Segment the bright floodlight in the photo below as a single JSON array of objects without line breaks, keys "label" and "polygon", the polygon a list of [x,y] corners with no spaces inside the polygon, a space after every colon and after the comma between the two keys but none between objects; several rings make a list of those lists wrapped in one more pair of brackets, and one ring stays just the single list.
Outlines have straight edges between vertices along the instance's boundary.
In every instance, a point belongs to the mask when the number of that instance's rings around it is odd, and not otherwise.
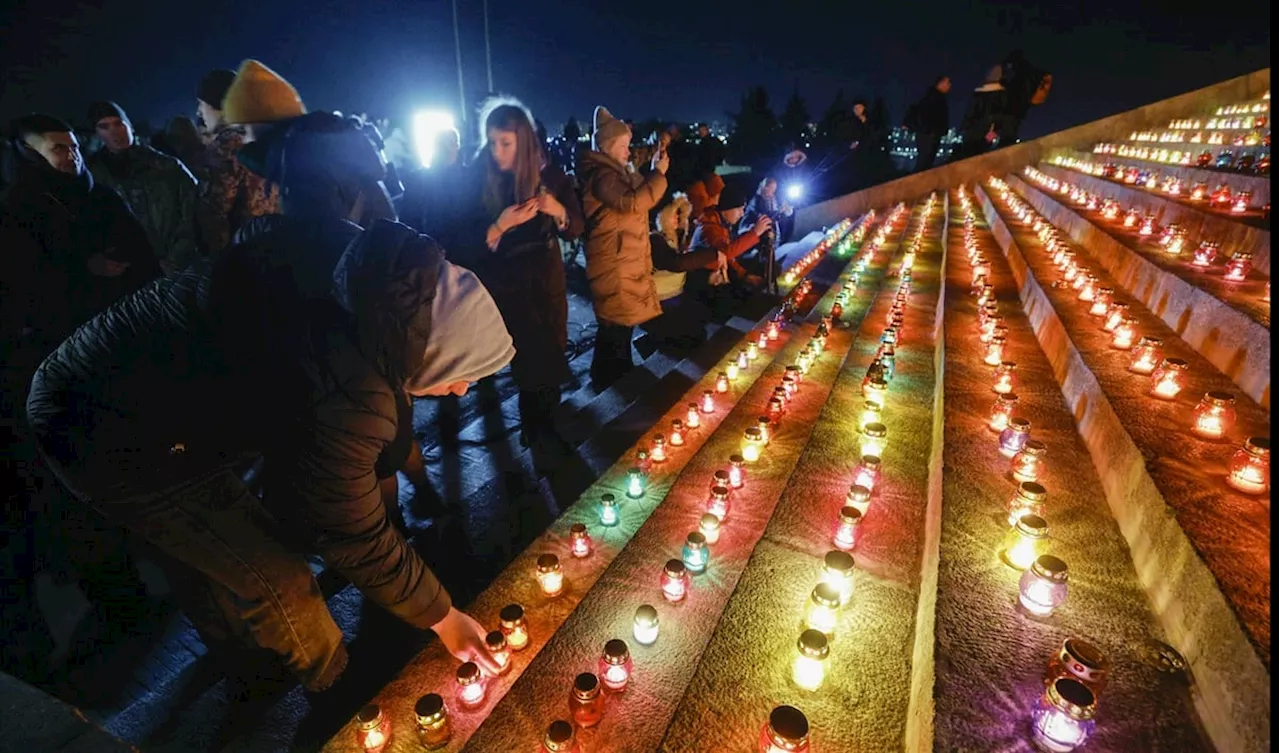
[{"label": "bright floodlight", "polygon": [[436,139],[440,133],[455,129],[454,120],[449,112],[425,110],[415,114],[413,120],[413,131],[414,145],[421,163],[425,167],[430,167],[434,154]]},{"label": "bright floodlight", "polygon": [[798,200],[802,198],[804,193],[804,188],[802,184],[794,183],[788,186],[786,190],[787,198],[791,200]]}]

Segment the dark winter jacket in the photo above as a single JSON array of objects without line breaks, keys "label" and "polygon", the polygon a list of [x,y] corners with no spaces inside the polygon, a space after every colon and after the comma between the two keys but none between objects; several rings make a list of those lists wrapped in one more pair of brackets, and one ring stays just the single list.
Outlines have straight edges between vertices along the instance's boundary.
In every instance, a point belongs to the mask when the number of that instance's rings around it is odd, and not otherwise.
[{"label": "dark winter jacket", "polygon": [[141,223],[165,274],[172,275],[188,266],[198,257],[196,213],[198,195],[196,179],[182,162],[144,145],[136,145],[118,154],[112,154],[105,147],[89,158],[88,165],[96,182],[118,192]]},{"label": "dark winter jacket", "polygon": [[714,173],[716,168],[724,163],[726,152],[725,144],[718,137],[709,134],[706,138],[699,138],[692,148],[692,174],[694,180],[703,180],[709,173]]},{"label": "dark winter jacket", "polygon": [[[261,452],[265,459],[264,499],[273,516],[296,538],[285,543],[315,552],[374,601],[411,624],[422,628],[437,622],[450,608],[449,598],[419,556],[386,518],[375,470],[380,454],[397,437],[400,376],[418,368],[431,330],[430,308],[443,254],[433,241],[397,223],[381,222],[357,236],[343,252],[333,280],[336,299],[292,299],[298,310],[289,312],[273,297],[289,266],[315,252],[314,247],[295,247],[291,228],[275,228],[238,247],[214,265],[206,261],[173,278],[162,279],[97,316],[65,342],[39,367],[27,407],[37,438],[75,492],[94,504],[108,507],[112,499],[163,488],[196,477],[244,452]],[[364,328],[356,324],[377,310],[384,318]],[[391,347],[386,333],[398,332]]]},{"label": "dark winter jacket", "polygon": [[723,214],[715,207],[710,207],[698,219],[690,246],[693,250],[709,248],[726,254],[731,269],[739,276],[744,276],[748,273],[736,259],[760,244],[760,237],[752,228],[736,234],[733,227],[724,219]]},{"label": "dark winter jacket", "polygon": [[967,111],[961,123],[961,133],[964,141],[972,145],[983,141],[987,133],[993,129],[999,133],[1006,114],[1007,93],[999,83],[988,83],[975,89]]},{"label": "dark winter jacket", "polygon": [[416,229],[420,232],[435,237],[452,223],[461,210],[469,177],[465,168],[460,162],[453,165],[419,169],[406,176],[404,193],[398,210],[400,221]]},{"label": "dark winter jacket", "polygon": [[942,135],[946,133],[949,127],[949,115],[946,95],[941,92],[935,87],[930,87],[921,99],[913,107],[911,121],[907,125],[918,134],[937,135]]}]

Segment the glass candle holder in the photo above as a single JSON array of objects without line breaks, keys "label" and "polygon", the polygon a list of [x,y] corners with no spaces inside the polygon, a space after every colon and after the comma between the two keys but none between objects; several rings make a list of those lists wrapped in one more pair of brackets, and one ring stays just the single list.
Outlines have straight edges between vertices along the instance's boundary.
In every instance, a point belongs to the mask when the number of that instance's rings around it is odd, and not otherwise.
[{"label": "glass candle holder", "polygon": [[586,526],[581,523],[575,523],[570,527],[569,534],[569,546],[572,556],[579,558],[584,558],[590,555],[592,551],[592,541],[590,537]]},{"label": "glass candle holder", "polygon": [[625,690],[631,678],[633,667],[633,663],[627,644],[622,639],[610,639],[605,645],[599,663],[599,676],[606,690],[620,692]]},{"label": "glass candle holder", "polygon": [[898,341],[898,333],[892,326],[884,330],[880,339],[880,342],[884,344],[896,345]]},{"label": "glass candle holder", "polygon": [[[721,372],[716,376],[715,387],[715,392],[722,393],[727,393],[730,385],[729,375],[725,372]],[[704,396],[704,404],[705,402],[705,394]]]},{"label": "glass candle holder", "polygon": [[776,321],[771,321],[767,324],[766,331],[767,340],[776,341],[779,336],[779,328]]},{"label": "glass candle holder", "polygon": [[1078,295],[1078,300],[1086,302],[1093,302],[1096,296],[1097,279],[1095,275],[1087,275]]},{"label": "glass candle holder", "polygon": [[657,640],[659,633],[659,616],[655,607],[645,604],[637,608],[633,623],[633,635],[636,641],[642,645],[651,645]]},{"label": "glass candle holder", "polygon": [[535,574],[543,594],[550,597],[558,596],[563,591],[563,573],[557,556],[553,554],[543,554],[537,558]]},{"label": "glass candle holder", "polygon": [[1129,371],[1133,373],[1146,376],[1152,374],[1162,359],[1162,339],[1144,336],[1139,339],[1137,344],[1133,348]]},{"label": "glass candle holder", "polygon": [[729,380],[735,380],[739,377],[741,370],[735,361],[726,364],[725,373]]},{"label": "glass candle holder", "polygon": [[801,384],[803,381],[803,374],[797,364],[786,366],[785,375],[792,377],[797,385]]},{"label": "glass candle holder", "polygon": [[1111,347],[1118,351],[1127,351],[1132,348],[1134,339],[1138,337],[1138,320],[1133,318],[1133,316],[1126,316],[1125,320],[1120,323],[1111,334]]},{"label": "glass candle holder", "polygon": [[794,378],[790,376],[784,376],[781,381],[781,385],[784,391],[787,401],[789,402],[794,399],[798,386]]},{"label": "glass candle holder", "polygon": [[1094,297],[1088,312],[1091,316],[1100,317],[1105,315],[1109,308],[1114,292],[1113,288],[1105,287],[1099,287],[1095,292]]},{"label": "glass candle holder", "polygon": [[792,680],[799,688],[812,692],[820,688],[825,678],[825,664],[830,652],[827,638],[821,631],[806,628],[801,634],[797,642],[797,655],[793,662]]},{"label": "glass candle holder", "polygon": [[687,535],[682,551],[682,559],[687,570],[696,575],[704,572],[708,564],[710,554],[705,536],[700,532],[692,532]]},{"label": "glass candle holder", "polygon": [[1033,742],[1038,749],[1047,753],[1069,753],[1085,743],[1094,730],[1095,724],[1096,703],[1094,694],[1088,687],[1074,679],[1060,677],[1049,686],[1032,711]]},{"label": "glass candle holder", "polygon": [[805,618],[805,628],[821,631],[829,639],[834,637],[838,621],[838,611],[840,606],[839,593],[830,583],[822,582],[815,586],[806,607]]},{"label": "glass candle holder", "polygon": [[642,447],[637,449],[635,461],[636,464],[635,469],[642,473],[647,474],[652,468],[653,464],[650,459],[648,449]]},{"label": "glass candle holder", "polygon": [[684,445],[685,424],[683,420],[674,418],[669,436],[670,444],[674,447]]},{"label": "glass candle holder", "polygon": [[999,453],[1006,458],[1012,458],[1025,446],[1030,437],[1031,425],[1028,420],[1020,417],[1013,417],[1008,420],[1006,428],[1001,432],[999,439]]},{"label": "glass candle holder", "polygon": [[[608,527],[616,526],[620,518],[618,503],[615,496],[610,493],[606,493],[601,496],[599,507],[599,518],[601,525]],[[627,496],[631,496],[630,491]]]},{"label": "glass candle holder", "polygon": [[1039,617],[1048,617],[1065,602],[1067,595],[1068,568],[1066,563],[1058,557],[1046,554],[1037,558],[1029,569],[1024,572],[1019,584],[1019,603],[1029,614]]},{"label": "glass candle holder", "polygon": [[729,466],[728,470],[730,482],[731,489],[742,489],[747,478],[746,463],[745,458],[741,455],[736,453],[729,456]]},{"label": "glass candle holder", "polygon": [[882,458],[887,444],[887,428],[882,423],[870,423],[863,426],[861,432],[860,449],[863,456],[870,455]]},{"label": "glass candle holder", "polygon": [[774,708],[770,714],[769,719],[762,728],[757,748],[758,753],[809,753],[809,723],[804,714],[793,706],[783,705]]},{"label": "glass candle holder", "polygon": [[876,377],[864,383],[862,387],[863,398],[884,405],[887,397],[887,384],[882,377]]},{"label": "glass candle holder", "polygon": [[758,359],[759,355],[759,346],[754,342],[749,342],[746,350],[747,356],[749,361],[754,361]]},{"label": "glass candle holder", "polygon": [[1153,235],[1155,231],[1155,215],[1149,214],[1144,218],[1139,226],[1138,234],[1142,237],[1149,237]]},{"label": "glass candle holder", "polygon": [[545,753],[579,753],[580,749],[576,737],[575,728],[569,721],[557,720],[549,724],[544,735],[542,746]]},{"label": "glass candle holder", "polygon": [[1252,267],[1252,254],[1248,252],[1236,252],[1227,263],[1224,269],[1224,280],[1231,282],[1238,282],[1245,281]]},{"label": "glass candle holder", "polygon": [[749,353],[747,349],[739,350],[737,355],[736,364],[740,371],[748,368],[749,357]]},{"label": "glass candle holder", "polygon": [[699,520],[699,530],[708,545],[717,543],[720,536],[721,518],[712,513],[708,512],[703,514]]},{"label": "glass candle holder", "polygon": [[574,723],[581,728],[588,728],[596,726],[602,720],[605,707],[599,679],[595,674],[587,672],[577,675],[569,695],[569,710]]},{"label": "glass candle holder", "polygon": [[858,423],[859,428],[869,423],[876,423],[881,422],[882,406],[879,402],[872,400],[864,400]]},{"label": "glass candle holder", "polygon": [[983,320],[979,327],[979,341],[984,345],[990,343],[995,334],[997,329],[1003,327],[1003,317],[996,315],[989,315],[982,318]]},{"label": "glass candle holder", "polygon": [[1189,365],[1185,360],[1177,358],[1165,358],[1152,375],[1151,395],[1160,399],[1171,400],[1175,398],[1185,386],[1186,380],[1186,375]]},{"label": "glass candle holder", "polygon": [[1134,228],[1137,224],[1140,213],[1137,208],[1130,208],[1126,213],[1122,224],[1126,228]]},{"label": "glass candle holder", "polygon": [[390,721],[382,712],[377,704],[370,703],[362,707],[357,714],[355,722],[355,731],[357,743],[365,753],[381,753],[391,740],[391,726]]},{"label": "glass candle holder", "polygon": [[1220,244],[1214,241],[1205,240],[1201,242],[1193,254],[1192,260],[1191,264],[1202,268],[1211,266],[1217,259],[1219,254]]},{"label": "glass candle holder", "polygon": [[983,361],[986,365],[995,366],[1002,362],[1004,358],[1006,340],[1004,336],[996,333],[986,345]]},{"label": "glass candle holder", "polygon": [[689,403],[687,406],[686,417],[683,423],[684,427],[690,430],[696,429],[700,427],[700,413],[696,403]]},{"label": "glass candle holder", "polygon": [[[870,500],[872,492],[872,488],[855,482],[850,488],[847,494],[845,502],[845,507],[852,507],[857,510],[861,516],[865,516],[869,508]],[[878,462],[874,472],[878,475]],[[855,479],[860,474],[855,471]],[[865,462],[866,458],[864,457],[864,463],[859,466],[860,468]],[[878,458],[874,458],[877,462]]]},{"label": "glass candle holder", "polygon": [[417,734],[419,742],[424,749],[430,751],[440,750],[447,746],[451,738],[451,725],[443,699],[439,694],[429,693],[419,698],[414,709],[417,725]]},{"label": "glass candle holder", "polygon": [[455,672],[457,701],[465,708],[474,708],[483,704],[486,697],[487,683],[478,665],[474,662],[469,661],[461,664]]},{"label": "glass candle holder", "polygon": [[711,390],[705,390],[702,396],[700,406],[701,412],[705,414],[710,414],[714,412],[715,408],[715,403],[714,396]]},{"label": "glass candle holder", "polygon": [[518,604],[508,604],[499,611],[500,627],[506,638],[509,647],[514,651],[521,651],[528,645],[529,639],[528,628],[522,606]]},{"label": "glass candle holder", "polygon": [[896,354],[895,349],[891,346],[884,346],[883,352],[880,354],[879,359],[882,365],[884,374],[883,378],[887,383],[892,381],[896,371]]},{"label": "glass candle holder", "polygon": [[510,669],[512,651],[502,630],[494,630],[486,634],[485,641],[486,646],[499,668],[499,675],[506,674]]},{"label": "glass candle holder", "polygon": [[1097,698],[1105,687],[1110,668],[1109,661],[1101,649],[1079,638],[1067,638],[1047,665],[1044,678],[1046,687],[1052,685],[1055,680],[1065,677],[1078,681],[1088,687]]},{"label": "glass candle holder", "polygon": [[1240,449],[1235,452],[1230,461],[1227,482],[1232,488],[1244,493],[1254,495],[1268,495],[1271,489],[1270,476],[1270,439],[1263,437],[1252,437],[1247,440]]},{"label": "glass candle holder", "polygon": [[1252,197],[1252,190],[1243,190],[1237,194],[1231,206],[1231,213],[1240,214],[1248,212]]},{"label": "glass candle holder", "polygon": [[1033,481],[1022,481],[1007,504],[1008,516],[1008,523],[1011,528],[1016,526],[1019,520],[1025,515],[1035,515],[1043,518],[1045,513],[1045,505],[1047,498],[1047,491],[1044,486]]},{"label": "glass candle holder", "polygon": [[1116,327],[1120,327],[1120,325],[1129,315],[1129,305],[1122,301],[1111,301],[1111,310],[1107,310],[1106,318],[1102,320],[1102,332],[1115,332]]},{"label": "glass candle holder", "polygon": [[780,385],[774,388],[771,398],[771,401],[777,399],[782,405],[784,414],[786,409],[786,406],[789,401],[786,396],[784,388]]},{"label": "glass candle holder", "polygon": [[1004,431],[1007,426],[1019,399],[1017,393],[1010,393],[998,395],[992,406],[988,420],[988,428],[992,431],[999,433]]},{"label": "glass candle holder", "polygon": [[1193,432],[1200,437],[1213,440],[1221,439],[1233,428],[1235,420],[1234,398],[1229,392],[1211,391],[1206,393],[1194,410],[1192,428]]},{"label": "glass candle holder", "polygon": [[627,478],[627,486],[626,495],[632,499],[639,499],[644,496],[645,482],[644,475],[639,468],[632,468],[628,471]]},{"label": "glass candle holder", "polygon": [[824,567],[821,581],[832,585],[839,594],[841,606],[845,606],[851,601],[854,590],[854,577],[855,563],[853,558],[849,553],[838,550],[831,550],[824,557]]},{"label": "glass candle holder", "polygon": [[834,545],[839,549],[845,551],[851,551],[856,547],[857,530],[862,518],[863,513],[858,507],[851,505],[846,505],[841,508],[833,538]]},{"label": "glass candle holder", "polygon": [[745,430],[742,451],[742,456],[746,462],[751,463],[757,462],[761,456],[763,445],[763,438],[759,430],[758,426],[751,426]]},{"label": "glass candle holder", "polygon": [[1012,361],[1003,361],[993,369],[993,380],[992,391],[998,394],[1007,394],[1012,393],[1016,386],[1016,363]]},{"label": "glass candle holder", "polygon": [[771,421],[775,423],[780,422],[784,411],[784,401],[775,397],[771,397],[768,403],[768,415]]},{"label": "glass candle holder", "polygon": [[1042,552],[1041,550],[1048,535],[1047,522],[1041,516],[1029,514],[1018,519],[1017,523],[1006,535],[1002,547],[1001,558],[1009,566],[1021,571],[1026,570]]},{"label": "glass candle holder", "polygon": [[763,349],[763,348],[767,347],[768,340],[767,333],[761,330],[756,336],[756,342],[759,348]]},{"label": "glass candle holder", "polygon": [[650,448],[650,458],[653,463],[661,463],[665,462],[667,458],[666,447],[666,438],[661,434],[655,434],[652,438]]},{"label": "glass candle holder", "polygon": [[687,593],[689,585],[689,575],[683,562],[678,559],[671,559],[666,562],[662,573],[661,586],[664,598],[671,602],[678,602],[684,599]]}]

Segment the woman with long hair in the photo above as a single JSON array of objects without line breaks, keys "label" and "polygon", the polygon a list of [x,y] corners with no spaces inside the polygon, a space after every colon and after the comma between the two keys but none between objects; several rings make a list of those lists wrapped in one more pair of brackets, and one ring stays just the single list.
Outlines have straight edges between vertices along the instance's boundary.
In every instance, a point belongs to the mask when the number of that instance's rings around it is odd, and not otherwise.
[{"label": "woman with long hair", "polygon": [[481,107],[481,144],[462,189],[459,216],[440,236],[454,261],[475,271],[495,299],[517,350],[511,369],[518,388],[522,443],[531,448],[538,475],[546,476],[558,468],[569,450],[553,429],[551,414],[559,402],[561,385],[571,378],[566,357],[568,307],[564,266],[558,238],[573,240],[581,234],[584,222],[581,208],[572,186],[555,167],[547,167],[531,113],[519,101],[509,98],[490,98]]}]

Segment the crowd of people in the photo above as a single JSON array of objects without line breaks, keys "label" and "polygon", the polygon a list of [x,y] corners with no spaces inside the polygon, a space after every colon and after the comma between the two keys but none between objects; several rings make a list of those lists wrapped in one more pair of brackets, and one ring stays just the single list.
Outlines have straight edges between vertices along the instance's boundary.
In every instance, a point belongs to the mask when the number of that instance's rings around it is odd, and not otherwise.
[{"label": "crowd of people", "polygon": [[581,243],[598,328],[590,373],[593,388],[603,391],[631,371],[636,329],[658,346],[686,352],[703,340],[707,318],[769,284],[778,230],[793,213],[770,176],[753,193],[720,178],[724,144],[705,131],[687,141],[677,126],[633,147],[633,129],[602,106],[595,109],[589,148],[557,155],[528,108],[512,98],[490,98],[480,110],[479,148],[468,159],[456,130],[441,133],[429,169],[387,163],[380,130],[363,119],[307,109],[295,88],[264,64],[248,59],[236,70],[214,70],[197,83],[194,128],[169,128],[160,150],[139,141],[127,112],[113,101],[92,103],[85,120],[103,146],[86,159],[72,124],[45,113],[19,118],[5,144],[0,219],[0,281],[3,421],[12,460],[2,567],[16,579],[4,604],[0,654],[5,670],[39,683],[53,675],[51,636],[34,598],[34,575],[47,565],[52,538],[102,622],[129,626],[147,595],[133,557],[139,550],[162,567],[175,599],[230,677],[252,683],[276,667],[314,694],[324,692],[343,674],[348,654],[306,559],[316,555],[376,603],[412,626],[433,630],[455,656],[495,670],[478,623],[452,605],[449,594],[408,541],[399,508],[397,472],[416,485],[428,483],[412,425],[413,399],[457,396],[508,366],[518,390],[522,437],[542,478],[556,474],[574,450],[556,432],[551,416],[568,381],[565,243]]}]

